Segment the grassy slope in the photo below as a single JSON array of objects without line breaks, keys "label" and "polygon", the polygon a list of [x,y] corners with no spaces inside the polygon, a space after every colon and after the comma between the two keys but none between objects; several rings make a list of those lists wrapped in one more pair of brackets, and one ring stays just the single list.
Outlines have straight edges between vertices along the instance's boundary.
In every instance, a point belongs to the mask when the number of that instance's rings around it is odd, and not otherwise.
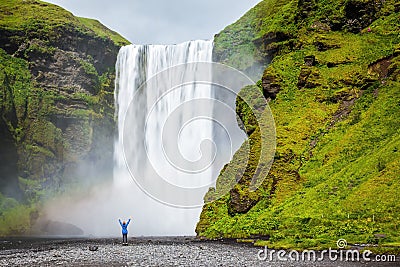
[{"label": "grassy slope", "polygon": [[[268,31],[280,31],[291,35],[295,30],[294,25],[287,21],[293,21],[293,14],[287,10],[293,9],[294,1],[276,0],[274,1],[263,1],[249,11],[239,20],[235,23],[226,27],[223,31],[216,36],[214,44],[214,54],[218,55],[216,59],[220,62],[243,70],[249,67],[256,61],[262,61],[262,56],[256,53],[256,46],[253,41],[261,37]],[[275,17],[272,21],[264,18]]]},{"label": "grassy slope", "polygon": [[[49,119],[50,114],[59,114],[63,112],[68,116],[79,118],[86,121],[96,118],[100,119],[105,116],[113,117],[112,107],[108,107],[105,99],[108,95],[112,96],[113,78],[113,68],[99,75],[90,60],[80,60],[86,73],[92,75],[98,82],[99,91],[93,95],[81,93],[76,93],[69,96],[61,95],[56,91],[43,90],[32,78],[29,67],[29,58],[19,58],[7,54],[4,50],[0,48],[0,107],[2,119],[7,122],[8,129],[13,135],[17,148],[24,151],[27,160],[22,164],[27,165],[39,164],[51,170],[51,165],[58,160],[55,154],[64,146],[68,146],[67,141],[63,140],[62,132]],[[95,20],[75,17],[69,12],[57,6],[39,1],[5,0],[0,0],[0,29],[16,34],[9,38],[20,38],[22,43],[33,39],[42,41],[41,46],[31,45],[25,54],[31,52],[52,56],[55,48],[51,46],[53,41],[61,36],[55,36],[61,32],[78,32],[89,37],[112,40],[118,47],[130,43],[116,33],[111,31]],[[0,195],[0,236],[26,234],[37,216],[37,208],[44,193],[42,183],[46,182],[44,177],[19,177],[19,186],[24,193],[24,198],[22,203],[10,197]],[[85,101],[88,105],[88,109],[80,109],[60,111],[56,109],[54,102],[67,97],[79,101]],[[13,124],[7,120],[7,114],[14,113],[14,107],[18,123]]]},{"label": "grassy slope", "polygon": [[86,34],[99,37],[111,39],[115,44],[122,46],[130,43],[117,33],[110,30],[96,20],[76,17],[69,12],[58,6],[40,1],[32,0],[22,1],[24,0],[1,0],[0,3],[1,14],[0,23],[0,27],[3,28],[15,31],[21,30],[39,36],[48,36],[50,39],[52,30],[58,27],[66,28],[71,27]]},{"label": "grassy slope", "polygon": [[[251,20],[254,37],[276,30],[288,33],[293,37],[290,43],[283,43],[265,74],[276,76],[282,90],[270,104],[275,119],[277,134],[277,152],[271,170],[257,194],[260,200],[248,213],[230,215],[230,194],[204,207],[197,229],[198,235],[210,238],[226,237],[247,238],[257,235],[269,237],[268,241],[256,242],[270,247],[295,248],[312,248],[335,247],[335,241],[345,237],[349,243],[365,243],[398,244],[400,240],[399,229],[400,225],[398,188],[400,183],[400,148],[399,63],[399,14],[394,12],[394,1],[389,1],[376,13],[379,18],[369,25],[371,33],[365,29],[358,33],[352,33],[348,30],[350,26],[343,23],[343,1],[319,1],[315,9],[304,19],[294,18],[299,12],[295,1],[284,2],[276,0],[265,0],[243,18],[220,34],[215,40],[217,49],[228,49],[230,40],[223,38],[228,34],[238,33],[236,38],[240,39],[240,28]],[[368,66],[374,61],[397,54],[392,60],[388,77],[381,77]],[[332,26],[341,25],[341,29],[330,31],[311,27],[315,21],[329,21]],[[312,73],[307,79],[310,88],[299,88],[297,84],[299,75],[306,69]],[[304,56],[314,55],[318,63],[312,67],[304,66]],[[240,67],[235,61],[238,56],[228,55],[224,62]],[[240,163],[241,151],[237,151],[231,164]],[[238,45],[233,53],[246,51],[245,45]],[[322,52],[317,49],[317,42],[321,43],[328,49]],[[221,173],[218,183],[226,179],[226,173]],[[386,234],[385,238],[378,240],[374,234]],[[265,11],[264,7],[274,7],[271,12]],[[255,140],[255,135],[249,138]]]}]

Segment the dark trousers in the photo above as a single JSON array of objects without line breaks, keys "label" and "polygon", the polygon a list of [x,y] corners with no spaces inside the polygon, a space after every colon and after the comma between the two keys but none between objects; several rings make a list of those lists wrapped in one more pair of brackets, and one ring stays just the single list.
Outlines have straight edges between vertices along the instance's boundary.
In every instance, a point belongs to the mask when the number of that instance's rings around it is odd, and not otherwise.
[{"label": "dark trousers", "polygon": [[123,234],[123,243],[127,243],[127,234]]}]

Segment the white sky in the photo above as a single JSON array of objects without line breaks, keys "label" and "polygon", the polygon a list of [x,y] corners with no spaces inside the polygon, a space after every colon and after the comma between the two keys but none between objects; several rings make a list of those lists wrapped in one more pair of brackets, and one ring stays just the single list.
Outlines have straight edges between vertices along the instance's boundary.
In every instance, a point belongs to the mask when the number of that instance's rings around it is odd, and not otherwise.
[{"label": "white sky", "polygon": [[68,10],[77,16],[97,19],[112,30],[116,31],[133,43],[138,44],[169,44],[178,43],[190,40],[201,39],[210,39],[221,30],[238,19],[261,0],[242,0],[238,1],[226,0],[116,0],[112,1],[100,0],[46,0],[46,2],[54,3]]}]

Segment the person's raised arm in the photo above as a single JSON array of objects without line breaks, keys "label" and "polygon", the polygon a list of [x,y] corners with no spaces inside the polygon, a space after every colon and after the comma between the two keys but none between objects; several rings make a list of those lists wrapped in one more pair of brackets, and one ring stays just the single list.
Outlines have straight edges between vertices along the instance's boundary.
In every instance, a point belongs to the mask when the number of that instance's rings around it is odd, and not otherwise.
[{"label": "person's raised arm", "polygon": [[129,218],[126,225],[130,225],[129,224],[131,220],[130,218]]},{"label": "person's raised arm", "polygon": [[120,219],[118,219],[119,222],[122,227],[122,223]]}]

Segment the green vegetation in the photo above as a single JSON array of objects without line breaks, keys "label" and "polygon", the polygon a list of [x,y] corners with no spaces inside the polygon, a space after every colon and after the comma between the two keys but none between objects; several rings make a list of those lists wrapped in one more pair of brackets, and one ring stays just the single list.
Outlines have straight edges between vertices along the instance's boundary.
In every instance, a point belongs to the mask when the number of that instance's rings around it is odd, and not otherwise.
[{"label": "green vegetation", "polygon": [[11,235],[21,235],[26,233],[30,230],[31,226],[31,216],[35,213],[33,208],[28,205],[22,205],[14,199],[10,198],[6,198],[0,194],[0,208],[1,212],[0,217],[0,236]]},{"label": "green vegetation", "polygon": [[96,20],[87,18],[77,17],[78,20],[91,31],[92,31],[96,34],[94,35],[104,38],[109,38],[115,43],[120,46],[128,45],[130,43],[129,42],[116,32],[112,31]]},{"label": "green vegetation", "polygon": [[1,112],[0,125],[6,127],[0,133],[0,144],[15,153],[0,164],[0,169],[9,163],[16,168],[6,176],[2,172],[2,177],[14,185],[10,190],[4,181],[0,190],[0,236],[29,234],[32,226],[40,214],[40,207],[44,200],[54,196],[70,187],[83,185],[90,186],[94,179],[74,172],[86,159],[92,164],[97,164],[100,175],[95,174],[97,183],[102,179],[109,179],[110,175],[105,170],[112,161],[112,135],[114,127],[114,104],[113,95],[115,71],[114,66],[119,47],[130,43],[118,34],[108,29],[96,20],[75,17],[69,12],[55,5],[33,0],[0,0],[0,108]]},{"label": "green vegetation", "polygon": [[263,1],[251,10],[235,23],[227,27],[215,37],[214,53],[217,60],[221,62],[243,70],[249,67],[256,61],[264,61],[265,54],[258,53],[257,48],[257,39],[261,37],[266,33],[270,31],[284,32],[289,35],[293,33],[296,29],[293,23],[293,11],[295,7],[295,1],[276,0],[274,1]]},{"label": "green vegetation", "polygon": [[110,30],[96,20],[85,18],[79,18],[74,16],[69,12],[58,6],[40,1],[34,0],[2,0],[0,3],[1,12],[0,27],[9,31],[21,31],[28,35],[24,37],[17,35],[12,38],[27,38],[31,39],[36,38],[48,41],[52,41],[61,37],[62,31],[69,31],[73,30],[92,37],[97,38],[109,39],[119,46],[129,44],[129,42],[115,32]]},{"label": "green vegetation", "polygon": [[394,0],[381,1],[369,0],[326,0],[322,1],[312,0],[289,1],[279,0],[264,0],[248,12],[236,22],[228,26],[221,32],[215,36],[214,56],[215,60],[224,63],[242,70],[246,70],[254,64],[261,63],[268,63],[276,54],[282,54],[295,48],[301,48],[301,42],[297,39],[304,37],[304,31],[322,31],[326,30],[343,31],[357,33],[361,30],[370,27],[373,32],[379,34],[393,34],[399,31],[399,19],[397,15],[399,4]]},{"label": "green vegetation", "polygon": [[[0,110],[2,110],[2,120],[8,121],[7,125],[8,129],[17,143],[21,144],[24,139],[26,134],[24,130],[25,125],[24,120],[28,111],[27,108],[27,100],[31,97],[35,90],[31,81],[31,76],[28,67],[28,63],[24,60],[15,58],[8,55],[0,48],[0,104]],[[0,192],[0,236],[8,234],[16,235],[25,233],[31,226],[30,214],[35,211],[34,204],[25,203],[21,203],[12,198],[3,196]],[[17,123],[13,123],[6,118],[14,113],[16,115]],[[35,187],[28,183],[23,188],[29,193]]]},{"label": "green vegetation", "polygon": [[[392,1],[379,2],[369,1],[291,1],[265,0],[234,24],[228,27],[215,38],[215,47],[223,62],[245,70],[251,63],[238,64],[239,53],[241,57],[255,58],[273,54],[272,62],[264,72],[263,81],[272,77],[281,90],[269,104],[275,119],[277,138],[277,145],[274,163],[260,188],[250,196],[247,182],[252,173],[245,172],[239,184],[217,201],[205,205],[196,229],[199,236],[210,238],[227,238],[256,239],[256,245],[267,245],[272,248],[291,248],[300,249],[336,247],[336,240],[344,238],[351,244],[360,243],[381,245],[373,251],[399,252],[400,205],[397,194],[400,183],[400,102],[400,67],[399,5]],[[251,170],[258,164],[257,157],[248,156],[248,148],[244,144],[220,174],[217,183],[217,191],[244,169]],[[239,100],[237,106],[242,120],[252,132],[249,139],[251,152],[258,146],[259,128],[249,112]],[[350,23],[348,11],[354,6],[368,5],[367,11]],[[277,36],[278,31],[285,37],[272,40],[266,38],[260,43],[257,38]],[[250,203],[245,211],[239,209],[243,203]],[[310,57],[314,60],[306,64],[305,59]],[[215,191],[210,191],[205,198],[209,198]]]}]

